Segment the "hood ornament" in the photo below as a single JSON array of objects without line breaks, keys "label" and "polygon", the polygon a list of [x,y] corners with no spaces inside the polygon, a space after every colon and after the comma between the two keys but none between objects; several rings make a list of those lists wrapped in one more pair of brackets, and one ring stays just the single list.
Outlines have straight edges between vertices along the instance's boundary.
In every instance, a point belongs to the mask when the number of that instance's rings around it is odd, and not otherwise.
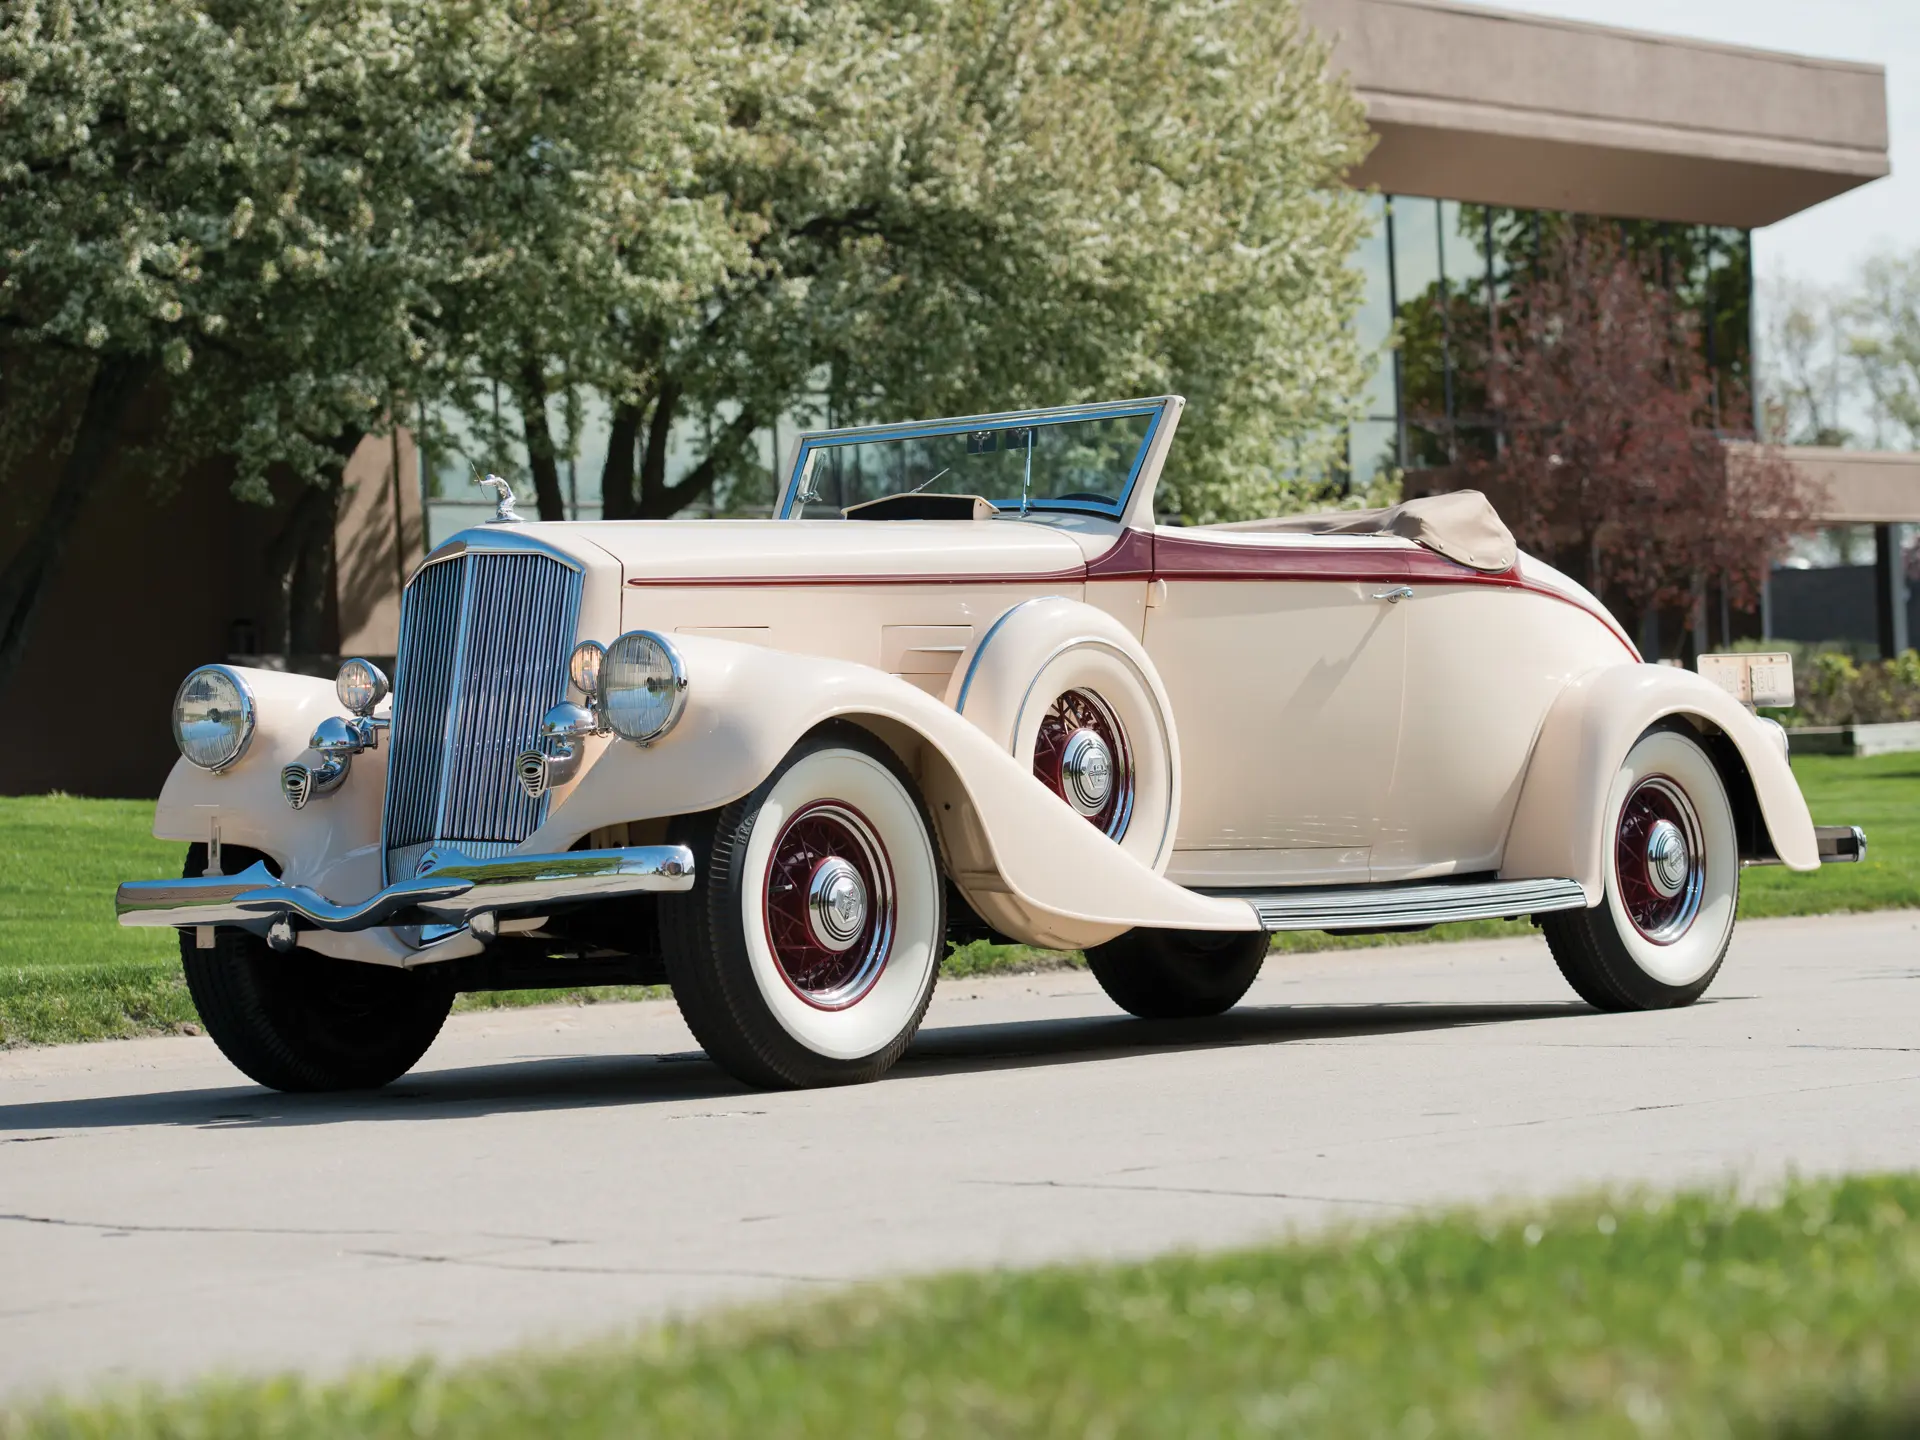
[{"label": "hood ornament", "polygon": [[516,500],[509,482],[493,473],[474,481],[478,486],[492,490],[497,503],[496,514],[486,523],[493,524],[511,524],[524,523],[524,518],[519,515],[515,508]]}]

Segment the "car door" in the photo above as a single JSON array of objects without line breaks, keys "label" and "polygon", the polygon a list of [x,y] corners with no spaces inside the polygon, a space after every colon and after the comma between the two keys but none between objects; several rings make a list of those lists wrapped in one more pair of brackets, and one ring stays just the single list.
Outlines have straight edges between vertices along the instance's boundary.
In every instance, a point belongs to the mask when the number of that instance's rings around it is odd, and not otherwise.
[{"label": "car door", "polygon": [[1397,764],[1372,862],[1375,878],[1397,879],[1491,871],[1498,867],[1534,742],[1548,709],[1569,682],[1596,666],[1620,663],[1626,643],[1568,598],[1508,576],[1477,576],[1437,557],[1420,557],[1409,583],[1413,595],[1401,605],[1408,632],[1405,715]]},{"label": "car door", "polygon": [[1174,702],[1181,757],[1182,809],[1170,877],[1189,885],[1225,886],[1368,880],[1371,854],[1392,785],[1400,732],[1406,644],[1405,606],[1397,598],[1408,574],[1408,543],[1391,537],[1343,537],[1161,528],[1155,535],[1154,575],[1143,639]]}]

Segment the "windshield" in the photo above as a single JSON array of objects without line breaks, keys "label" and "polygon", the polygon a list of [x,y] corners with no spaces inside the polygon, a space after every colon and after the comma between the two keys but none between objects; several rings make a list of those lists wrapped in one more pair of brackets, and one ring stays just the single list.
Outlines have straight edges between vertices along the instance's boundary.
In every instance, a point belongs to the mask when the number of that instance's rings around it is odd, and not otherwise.
[{"label": "windshield", "polygon": [[884,497],[908,493],[982,496],[1001,511],[1072,510],[1117,516],[1140,469],[1163,408],[1154,401],[826,433],[804,438],[783,515],[815,518],[837,516],[847,508]]}]

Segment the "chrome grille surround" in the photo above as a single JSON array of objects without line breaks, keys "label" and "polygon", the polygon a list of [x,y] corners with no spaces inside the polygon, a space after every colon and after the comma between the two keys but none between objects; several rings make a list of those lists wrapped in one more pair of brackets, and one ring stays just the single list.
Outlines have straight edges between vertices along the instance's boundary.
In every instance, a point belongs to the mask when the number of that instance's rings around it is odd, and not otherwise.
[{"label": "chrome grille surround", "polygon": [[514,759],[536,742],[541,718],[567,695],[567,667],[582,604],[583,569],[577,562],[535,540],[516,535],[479,535],[445,549],[414,575],[403,594],[383,830],[383,869],[387,881],[410,878],[424,853],[437,847],[481,860],[508,853],[526,840],[545,818],[549,797],[529,798],[516,780]]}]

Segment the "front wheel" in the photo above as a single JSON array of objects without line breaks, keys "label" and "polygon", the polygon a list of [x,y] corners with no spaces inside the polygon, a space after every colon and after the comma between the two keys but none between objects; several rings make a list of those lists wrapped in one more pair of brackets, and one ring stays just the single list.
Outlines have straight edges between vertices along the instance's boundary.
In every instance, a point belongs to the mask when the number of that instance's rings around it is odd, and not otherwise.
[{"label": "front wheel", "polygon": [[669,980],[688,1027],[715,1062],[748,1085],[793,1088],[876,1080],[904,1054],[929,1005],[944,947],[945,895],[935,844],[920,800],[892,752],[857,727],[833,724],[803,739],[760,787],[738,802],[702,817],[689,817],[685,838],[703,858],[692,891],[661,897],[661,936]]},{"label": "front wheel", "polygon": [[1239,1002],[1256,978],[1271,943],[1265,932],[1180,932],[1137,928],[1085,952],[1090,968],[1108,997],[1129,1013],[1145,1019],[1196,1018],[1220,1014]]},{"label": "front wheel", "polygon": [[[260,937],[224,926],[216,931],[212,949],[198,949],[194,929],[180,930],[183,971],[193,1002],[209,1035],[232,1064],[260,1085],[289,1093],[377,1089],[407,1072],[425,1053],[442,1028],[455,996],[451,987],[437,977],[393,967],[336,959],[305,950],[276,955]],[[233,874],[263,856],[227,846],[224,869]],[[195,876],[205,873],[205,846],[191,848],[185,874]]]},{"label": "front wheel", "polygon": [[1664,727],[1647,731],[1633,746],[1614,781],[1608,802],[1602,903],[1589,909],[1540,916],[1540,924],[1560,970],[1582,999],[1606,1012],[1686,1006],[1703,994],[1721,966],[1730,943],[1738,897],[1740,864],[1733,809],[1716,766],[1691,731]]}]

